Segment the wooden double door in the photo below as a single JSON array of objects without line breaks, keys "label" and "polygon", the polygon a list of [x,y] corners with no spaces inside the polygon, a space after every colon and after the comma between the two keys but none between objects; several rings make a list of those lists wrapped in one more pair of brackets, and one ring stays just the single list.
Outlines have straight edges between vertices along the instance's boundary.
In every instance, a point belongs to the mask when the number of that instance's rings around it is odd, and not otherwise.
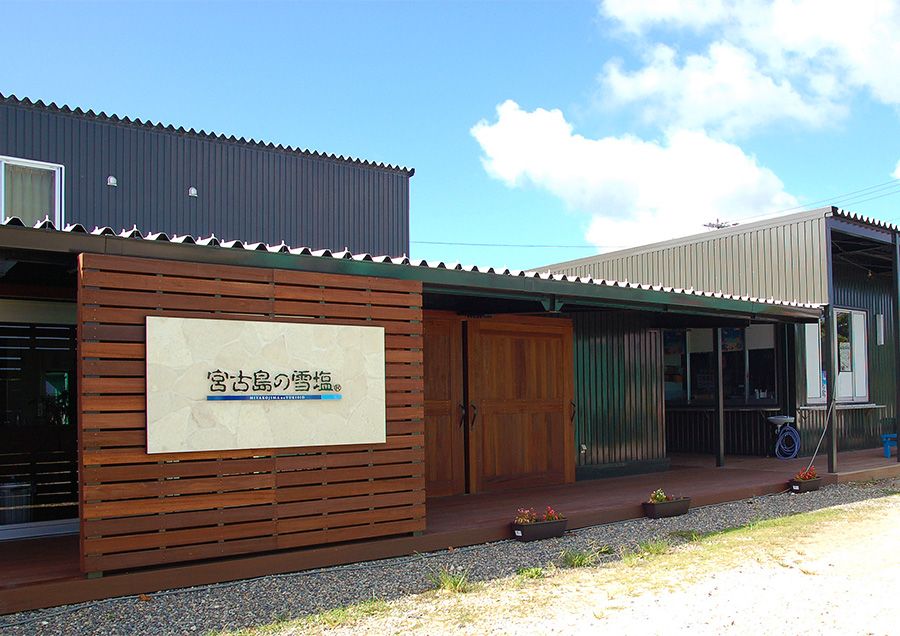
[{"label": "wooden double door", "polygon": [[424,328],[426,491],[429,496],[496,491],[574,481],[574,463],[572,329],[569,320],[531,316],[471,318],[446,313],[426,312]]}]

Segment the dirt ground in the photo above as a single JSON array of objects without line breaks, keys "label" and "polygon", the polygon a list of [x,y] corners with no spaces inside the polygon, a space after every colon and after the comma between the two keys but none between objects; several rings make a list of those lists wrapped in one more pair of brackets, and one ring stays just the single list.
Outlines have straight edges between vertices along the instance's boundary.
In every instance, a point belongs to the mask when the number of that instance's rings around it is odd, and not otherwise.
[{"label": "dirt ground", "polygon": [[768,522],[697,540],[654,554],[637,550],[612,563],[587,568],[546,570],[542,579],[517,577],[480,585],[465,593],[436,591],[385,603],[362,612],[349,611],[325,621],[269,627],[264,633],[281,635],[305,633],[363,634],[547,634],[551,633],[690,634],[900,634],[897,604],[900,583],[900,496],[896,495]]}]

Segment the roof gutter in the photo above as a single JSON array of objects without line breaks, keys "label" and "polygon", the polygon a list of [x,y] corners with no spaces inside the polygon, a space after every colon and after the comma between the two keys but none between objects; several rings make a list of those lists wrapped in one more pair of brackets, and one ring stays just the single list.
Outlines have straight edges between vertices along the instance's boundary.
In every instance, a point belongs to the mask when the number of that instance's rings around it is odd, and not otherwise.
[{"label": "roof gutter", "polygon": [[180,261],[304,271],[421,281],[426,291],[469,295],[510,294],[527,299],[557,298],[558,302],[602,307],[710,315],[722,315],[774,321],[813,322],[819,319],[822,309],[726,298],[713,294],[690,294],[650,289],[555,280],[528,276],[503,275],[454,269],[383,263],[363,259],[314,256],[189,244],[8,226],[0,227],[0,249],[27,250],[72,254],[89,253]]}]

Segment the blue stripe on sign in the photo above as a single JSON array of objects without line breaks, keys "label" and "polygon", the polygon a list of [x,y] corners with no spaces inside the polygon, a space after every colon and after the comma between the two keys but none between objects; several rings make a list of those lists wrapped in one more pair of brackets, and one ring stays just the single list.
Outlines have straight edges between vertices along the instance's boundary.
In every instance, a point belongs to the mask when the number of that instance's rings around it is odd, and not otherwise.
[{"label": "blue stripe on sign", "polygon": [[276,401],[285,400],[338,400],[342,399],[342,394],[307,394],[293,395],[290,394],[286,395],[207,395],[207,401],[247,401],[270,400]]}]

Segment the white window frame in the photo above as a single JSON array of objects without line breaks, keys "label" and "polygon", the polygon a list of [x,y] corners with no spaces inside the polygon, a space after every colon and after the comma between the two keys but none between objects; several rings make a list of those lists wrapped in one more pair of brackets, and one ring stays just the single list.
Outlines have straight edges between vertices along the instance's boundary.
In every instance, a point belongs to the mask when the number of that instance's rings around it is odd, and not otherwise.
[{"label": "white window frame", "polygon": [[[827,402],[826,389],[823,376],[822,353],[822,329],[820,321],[815,323],[808,323],[803,326],[804,344],[804,356],[806,383],[806,404],[823,404]],[[811,369],[815,369],[815,379],[811,378]],[[815,386],[815,394],[809,390]],[[814,354],[812,361],[810,354]],[[809,332],[814,329],[814,333]]]},{"label": "white window frame", "polygon": [[[864,403],[869,401],[869,389],[868,330],[869,324],[867,311],[862,310],[836,307],[834,311],[835,317],[832,332],[832,340],[835,344],[835,367],[837,374],[835,381],[835,398],[837,402],[843,402]],[[839,368],[837,337],[837,313],[847,313],[850,321],[851,337],[851,371],[841,372]],[[849,382],[849,393],[842,394],[841,389]],[[858,331],[859,320],[862,320],[862,330]],[[859,387],[863,384],[864,390]]]},{"label": "white window frame", "polygon": [[8,156],[0,155],[0,218],[9,219],[5,209],[5,165],[9,164],[38,169],[52,170],[56,173],[55,186],[55,203],[54,218],[51,219],[57,228],[61,228],[65,220],[64,207],[64,186],[65,168],[62,164],[58,164]]},{"label": "white window frame", "polygon": [[[834,368],[838,371],[834,382],[835,401],[839,403],[869,403],[869,330],[868,311],[842,307],[835,307],[834,312],[835,317],[830,335],[833,348]],[[823,377],[823,358],[820,324],[812,323],[804,326],[806,397],[806,404],[823,404],[827,402],[826,388],[822,381],[817,394],[810,395],[812,381],[809,376],[811,364],[809,358],[811,341],[815,339],[817,347],[814,354],[818,361],[818,370],[819,378]],[[838,313],[845,313],[850,316],[851,336],[851,358],[852,372],[839,372],[839,366],[837,340],[837,321],[836,317]],[[813,338],[809,330],[815,328],[817,337]],[[857,329],[861,322],[862,329]]]}]

